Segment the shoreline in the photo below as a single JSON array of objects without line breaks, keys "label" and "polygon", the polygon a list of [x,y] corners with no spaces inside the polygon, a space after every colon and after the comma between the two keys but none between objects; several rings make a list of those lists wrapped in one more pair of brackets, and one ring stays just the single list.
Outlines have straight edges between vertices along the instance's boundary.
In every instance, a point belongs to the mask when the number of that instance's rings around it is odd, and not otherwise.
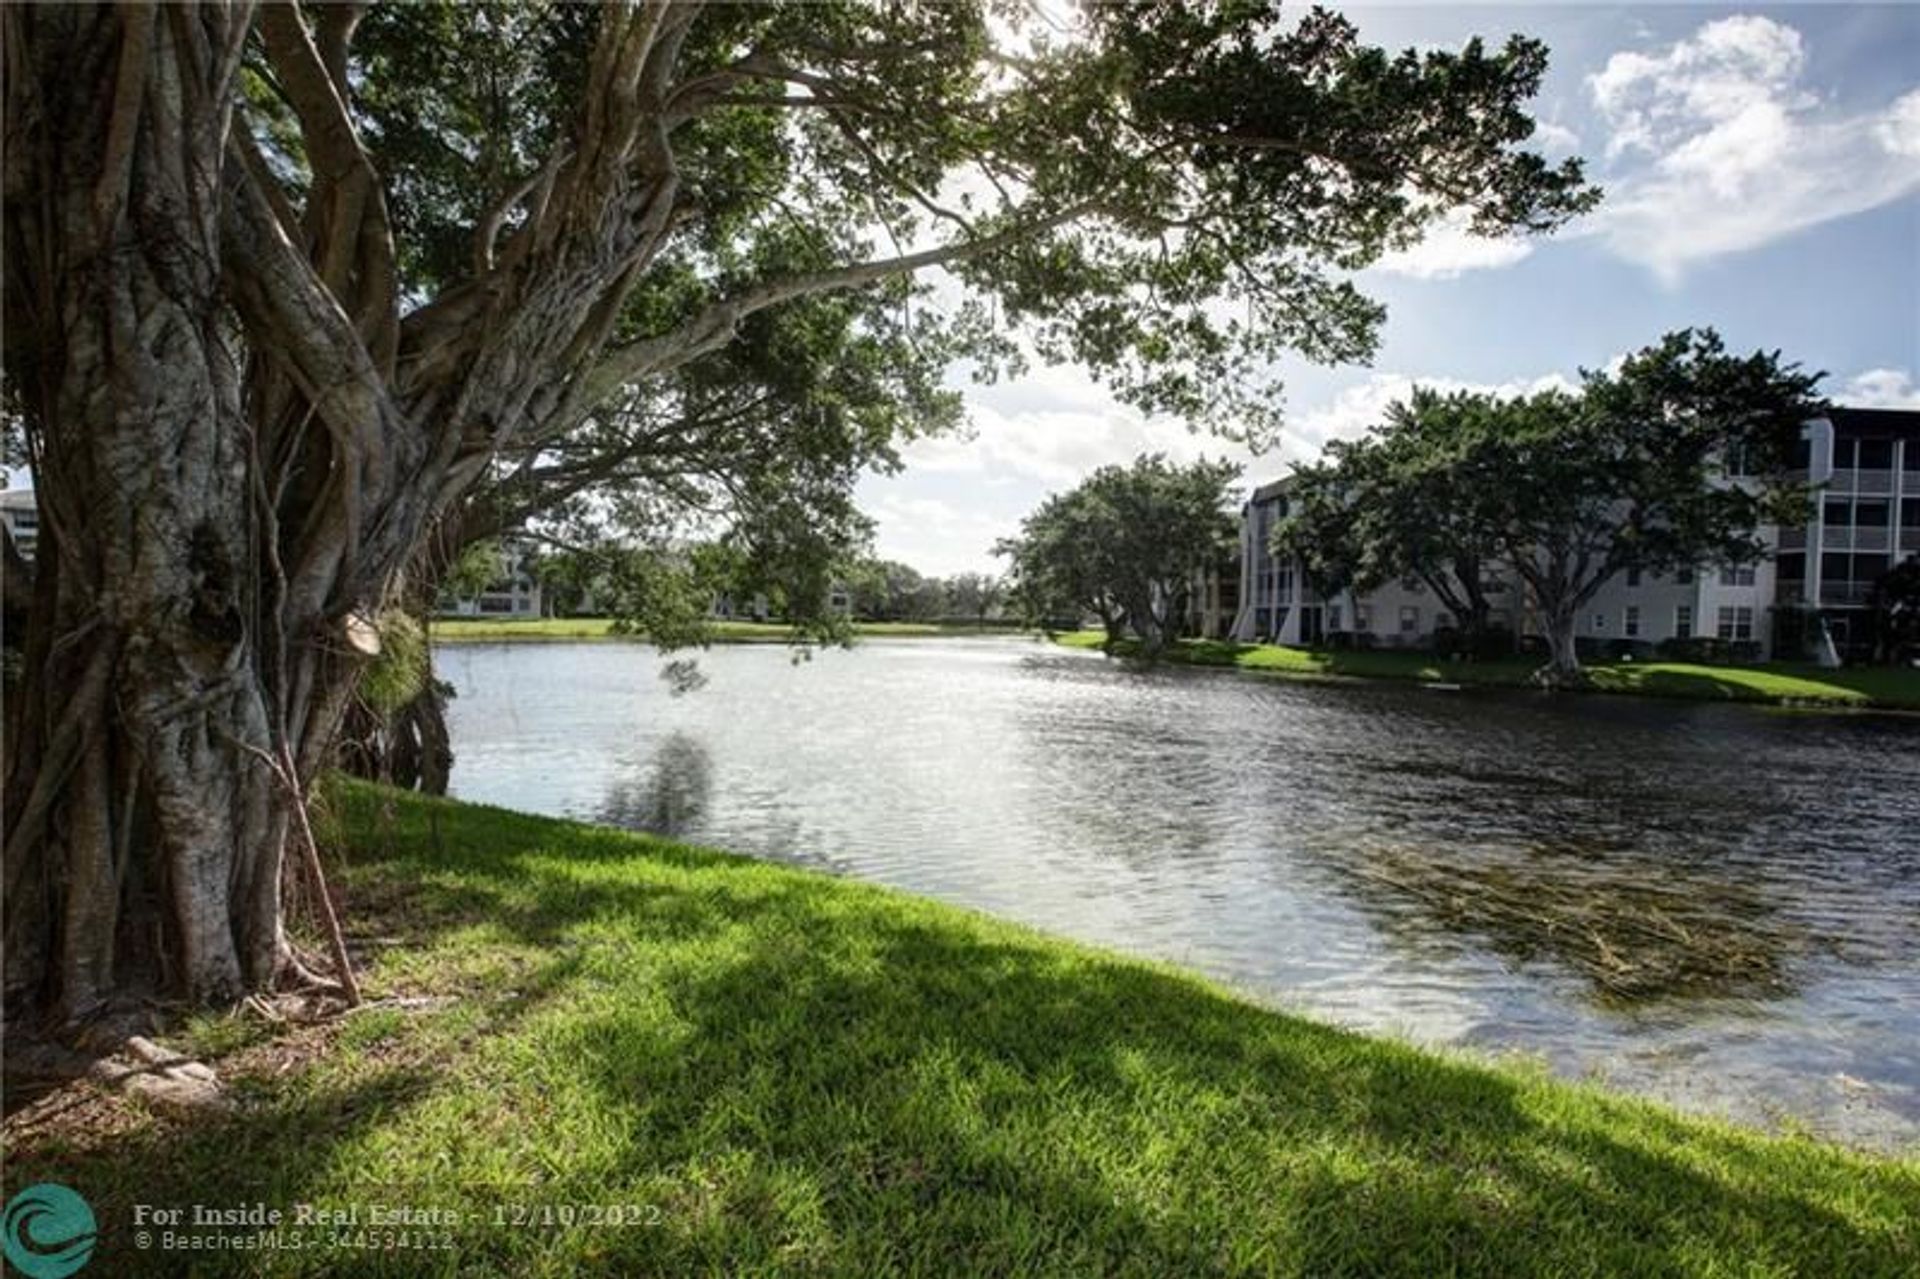
[{"label": "shoreline", "polygon": [[[110,1093],[81,1098],[57,1131],[8,1129],[8,1183],[59,1180],[92,1203],[113,1273],[168,1273],[179,1257],[128,1248],[131,1204],[267,1203],[343,1210],[411,1185],[414,1199],[477,1222],[497,1202],[622,1203],[643,1210],[647,1230],[456,1232],[462,1267],[514,1274],[943,1270],[1426,1274],[1464,1267],[1482,1273],[1902,1273],[1920,1239],[1920,1149],[1880,1155],[1805,1135],[1772,1135],[1508,1061],[1421,1048],[1276,1010],[1171,965],[1131,958],[885,887],[637,834],[329,780],[321,821],[370,1001],[359,1013],[305,1026],[271,1025],[245,1011],[197,1016],[166,1041],[216,1068],[237,1104],[211,1117],[171,1117]],[[316,1273],[357,1257],[319,1252],[273,1257],[272,1273]],[[260,1257],[199,1255],[211,1273],[250,1273]],[[374,1269],[398,1275],[422,1259],[395,1252]]]},{"label": "shoreline", "polygon": [[[1584,667],[1592,683],[1574,693],[1744,704],[1806,710],[1909,714],[1920,712],[1920,671],[1866,667],[1831,670],[1799,665],[1730,666],[1656,661],[1648,662],[1596,662]],[[1168,664],[1230,670],[1266,677],[1306,681],[1356,681],[1529,690],[1538,662],[1532,659],[1501,659],[1480,662],[1444,660],[1426,653],[1391,650],[1336,652],[1218,641],[1179,640],[1170,645],[1157,659]],[[1063,648],[1097,652],[1103,649],[1104,635],[1096,631],[1051,633],[1049,641]],[[1109,656],[1139,662],[1137,641],[1124,639]]]}]

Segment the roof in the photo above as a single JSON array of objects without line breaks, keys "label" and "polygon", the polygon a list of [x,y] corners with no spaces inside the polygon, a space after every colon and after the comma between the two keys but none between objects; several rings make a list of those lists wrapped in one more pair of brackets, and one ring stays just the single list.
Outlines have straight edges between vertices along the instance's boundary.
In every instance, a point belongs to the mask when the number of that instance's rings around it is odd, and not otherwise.
[{"label": "roof", "polygon": [[1920,410],[1834,407],[1825,415],[1837,431],[1860,437],[1920,440]]},{"label": "roof", "polygon": [[1249,501],[1253,503],[1263,502],[1281,495],[1292,485],[1294,477],[1290,475],[1257,487],[1250,496]]}]

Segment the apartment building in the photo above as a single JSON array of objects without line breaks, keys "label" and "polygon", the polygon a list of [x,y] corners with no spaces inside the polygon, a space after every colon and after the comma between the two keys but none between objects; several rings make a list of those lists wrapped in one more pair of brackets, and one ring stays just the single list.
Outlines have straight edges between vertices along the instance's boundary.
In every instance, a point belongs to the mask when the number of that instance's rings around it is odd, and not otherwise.
[{"label": "apartment building", "polygon": [[[1813,651],[1860,657],[1872,651],[1874,616],[1867,599],[1873,582],[1906,557],[1920,553],[1920,411],[1839,408],[1806,426],[1795,479],[1816,487],[1806,525],[1759,530],[1768,553],[1755,565],[1701,567],[1670,574],[1624,572],[1604,583],[1582,611],[1577,634],[1593,644],[1649,653],[1663,641],[1703,637],[1747,645],[1764,658],[1808,629],[1821,638]],[[1230,632],[1234,639],[1316,647],[1334,633],[1349,633],[1376,647],[1428,647],[1435,632],[1457,624],[1438,598],[1412,578],[1363,594],[1347,591],[1322,599],[1297,561],[1277,559],[1268,550],[1272,528],[1287,516],[1287,479],[1256,488],[1243,509],[1240,552],[1242,599]],[[1491,625],[1523,635],[1540,633],[1522,585],[1496,568],[1490,575]]]},{"label": "apartment building", "polygon": [[37,544],[38,528],[38,515],[37,500],[32,489],[0,490],[0,517],[21,556],[29,562],[33,560]]},{"label": "apartment building", "polygon": [[1809,425],[1795,477],[1816,486],[1817,495],[1806,526],[1779,529],[1776,565],[1779,604],[1816,611],[1842,653],[1871,652],[1876,615],[1868,605],[1873,582],[1903,560],[1920,554],[1920,410],[1835,409],[1828,417]]},{"label": "apartment building", "polygon": [[442,595],[437,611],[443,616],[506,619],[538,618],[543,615],[542,586],[532,572],[529,558],[509,540],[501,544],[498,571],[482,591],[472,595]]}]

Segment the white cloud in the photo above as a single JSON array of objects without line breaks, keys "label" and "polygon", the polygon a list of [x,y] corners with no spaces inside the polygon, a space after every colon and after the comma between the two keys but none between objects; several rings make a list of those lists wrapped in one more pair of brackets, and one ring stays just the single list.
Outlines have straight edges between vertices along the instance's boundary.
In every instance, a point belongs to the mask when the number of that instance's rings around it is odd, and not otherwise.
[{"label": "white cloud", "polygon": [[1587,78],[1593,100],[1614,131],[1608,145],[1609,156],[1636,148],[1657,156],[1695,132],[1700,122],[1712,124],[1737,118],[1755,106],[1785,100],[1808,106],[1810,101],[1793,87],[1806,63],[1800,32],[1766,18],[1747,15],[1712,21],[1658,56],[1629,51],[1614,54],[1603,69]]},{"label": "white cloud", "polygon": [[1909,371],[1904,369],[1876,368],[1854,375],[1833,398],[1838,403],[1852,407],[1906,409],[1920,410],[1920,386],[1915,383]]},{"label": "white cloud", "polygon": [[1584,229],[1601,235],[1615,254],[1647,266],[1672,283],[1695,261],[1754,248],[1823,222],[1871,209],[1920,188],[1920,91],[1910,92],[1881,110],[1847,115],[1829,110],[1802,83],[1807,58],[1799,31],[1771,19],[1746,14],[1710,22],[1658,53],[1618,52],[1587,83],[1592,99],[1610,130],[1606,151],[1623,169],[1606,180],[1609,198]]},{"label": "white cloud", "polygon": [[1150,418],[1117,402],[1102,388],[1077,367],[1041,367],[1014,382],[968,391],[971,435],[918,441],[902,451],[909,472],[976,475],[988,482],[1023,479],[1056,488],[1070,487],[1100,465],[1127,462],[1142,453],[1159,452],[1179,461],[1227,455],[1244,462],[1250,458],[1245,450],[1167,419]]},{"label": "white cloud", "polygon": [[876,491],[862,494],[862,507],[876,522],[876,550],[880,557],[906,563],[922,573],[940,576],[979,571],[1000,573],[1006,565],[991,554],[995,542],[1018,531],[1020,515],[989,513],[941,499],[912,493],[906,480],[869,481]]},{"label": "white cloud", "polygon": [[1916,158],[1920,158],[1920,88],[1898,98],[1875,128],[1876,135],[1882,146],[1891,154]]},{"label": "white cloud", "polygon": [[1455,210],[1446,214],[1430,227],[1422,240],[1409,248],[1387,253],[1371,269],[1426,280],[1443,280],[1455,278],[1468,271],[1505,268],[1525,259],[1533,252],[1533,245],[1520,237],[1506,236],[1491,238],[1474,235],[1469,229],[1471,214],[1465,210]]},{"label": "white cloud", "polygon": [[1581,148],[1581,139],[1575,131],[1556,122],[1548,121],[1538,121],[1532,140],[1547,154],[1577,154]]}]

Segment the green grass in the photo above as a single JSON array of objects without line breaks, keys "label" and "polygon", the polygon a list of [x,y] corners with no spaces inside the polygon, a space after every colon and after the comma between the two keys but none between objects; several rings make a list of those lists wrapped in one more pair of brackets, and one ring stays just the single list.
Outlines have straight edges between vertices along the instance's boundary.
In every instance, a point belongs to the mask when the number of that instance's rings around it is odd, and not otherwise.
[{"label": "green grass", "polygon": [[[177,1042],[210,1054],[241,1102],[231,1114],[188,1121],[150,1116],[119,1100],[119,1118],[10,1142],[7,1187],[58,1179],[88,1196],[101,1222],[98,1274],[180,1273],[180,1257],[128,1251],[131,1204],[430,1204],[471,1214],[448,1252],[202,1254],[204,1273],[458,1275],[833,1274],[1737,1275],[1910,1276],[1920,1249],[1920,1156],[1891,1160],[1685,1118],[1652,1104],[1354,1034],[1267,1010],[1178,971],[1110,956],[901,893],[602,829],[335,784],[327,827],[355,934],[369,940],[371,997],[410,997],[315,1029],[272,1032],[202,1017]],[[640,1225],[571,1228],[490,1225],[493,1205],[632,1205]]]},{"label": "green grass", "polygon": [[554,618],[501,620],[482,618],[433,618],[430,623],[430,636],[435,643],[476,641],[561,639],[565,640],[614,638],[611,619],[602,618]]},{"label": "green grass", "polygon": [[[1656,661],[1593,663],[1585,669],[1595,691],[1708,700],[1726,700],[1784,704],[1920,709],[1920,670],[1866,667],[1831,670],[1811,665],[1779,663],[1760,666],[1736,666]],[[1283,676],[1382,679],[1525,687],[1541,663],[1536,658],[1512,658],[1489,661],[1445,661],[1430,654],[1389,650],[1338,652],[1204,640],[1182,640],[1163,653],[1163,660],[1195,665],[1226,666]],[[1084,631],[1057,635],[1055,641],[1068,647],[1098,649],[1105,640],[1101,631]],[[1130,639],[1116,649],[1120,656],[1137,655],[1138,644]]]},{"label": "green grass", "polygon": [[[604,618],[493,619],[437,618],[431,622],[431,636],[436,643],[521,640],[565,640],[633,638],[614,634],[612,620]],[[855,622],[852,628],[854,635],[870,637],[913,637],[1004,633],[1014,628],[991,625],[982,627],[910,622]],[[717,620],[709,625],[714,642],[790,642],[795,638],[793,629],[783,624]]]}]

